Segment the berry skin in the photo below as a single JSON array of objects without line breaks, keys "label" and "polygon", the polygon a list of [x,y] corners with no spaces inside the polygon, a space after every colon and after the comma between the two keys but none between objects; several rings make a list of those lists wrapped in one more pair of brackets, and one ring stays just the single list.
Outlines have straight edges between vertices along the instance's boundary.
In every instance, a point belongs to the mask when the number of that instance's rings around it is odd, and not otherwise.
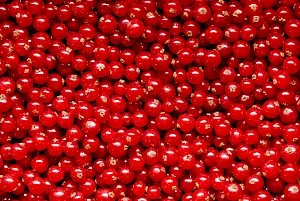
[{"label": "berry skin", "polygon": [[232,182],[230,182],[226,184],[224,190],[225,197],[230,200],[235,200],[241,198],[242,194],[242,189],[240,185],[236,183]]},{"label": "berry skin", "polygon": [[205,0],[117,0],[84,0],[56,0],[46,1],[38,0],[12,1],[0,0],[0,200],[99,201],[209,201],[214,200],[227,201],[298,201],[300,196],[300,133],[299,121],[300,101],[300,42],[300,3],[296,0],[243,0],[239,1]]},{"label": "berry skin", "polygon": [[188,114],[184,114],[180,115],[177,121],[178,125],[176,126],[179,128],[184,132],[191,132],[189,131],[193,130],[195,123],[195,121],[192,115]]},{"label": "berry skin", "polygon": [[17,187],[18,183],[18,179],[14,176],[10,175],[6,174],[8,175],[4,175],[1,181],[2,185],[2,188],[4,192],[9,192],[7,193],[14,191]]}]

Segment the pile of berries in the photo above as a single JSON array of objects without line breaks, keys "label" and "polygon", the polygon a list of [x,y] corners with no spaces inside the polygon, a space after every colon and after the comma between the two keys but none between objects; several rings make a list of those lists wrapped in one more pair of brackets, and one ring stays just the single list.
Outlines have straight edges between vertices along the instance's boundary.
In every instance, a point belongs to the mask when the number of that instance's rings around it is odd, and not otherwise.
[{"label": "pile of berries", "polygon": [[300,201],[300,119],[298,115],[300,108],[300,1],[295,0],[102,0],[0,0],[0,201],[228,201]]}]

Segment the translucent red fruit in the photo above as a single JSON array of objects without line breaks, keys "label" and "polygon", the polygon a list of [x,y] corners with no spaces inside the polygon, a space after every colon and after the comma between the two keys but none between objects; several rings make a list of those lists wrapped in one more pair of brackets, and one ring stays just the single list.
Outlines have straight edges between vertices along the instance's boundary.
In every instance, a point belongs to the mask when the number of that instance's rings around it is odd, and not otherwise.
[{"label": "translucent red fruit", "polygon": [[128,24],[126,29],[126,33],[127,33],[129,37],[136,38],[141,37],[144,32],[145,27],[142,21],[138,19],[135,19],[131,20]]},{"label": "translucent red fruit", "polygon": [[178,118],[177,123],[177,127],[184,132],[189,132],[194,129],[195,124],[195,120],[193,116],[190,114],[181,114]]}]

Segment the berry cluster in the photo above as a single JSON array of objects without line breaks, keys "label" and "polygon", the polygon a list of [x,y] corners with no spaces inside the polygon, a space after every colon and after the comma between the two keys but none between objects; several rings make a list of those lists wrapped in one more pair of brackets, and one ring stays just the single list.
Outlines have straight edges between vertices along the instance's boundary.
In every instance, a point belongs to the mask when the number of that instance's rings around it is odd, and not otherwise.
[{"label": "berry cluster", "polygon": [[295,0],[102,0],[0,0],[0,201],[228,201],[300,201],[300,122],[298,115],[300,108],[300,2]]}]

